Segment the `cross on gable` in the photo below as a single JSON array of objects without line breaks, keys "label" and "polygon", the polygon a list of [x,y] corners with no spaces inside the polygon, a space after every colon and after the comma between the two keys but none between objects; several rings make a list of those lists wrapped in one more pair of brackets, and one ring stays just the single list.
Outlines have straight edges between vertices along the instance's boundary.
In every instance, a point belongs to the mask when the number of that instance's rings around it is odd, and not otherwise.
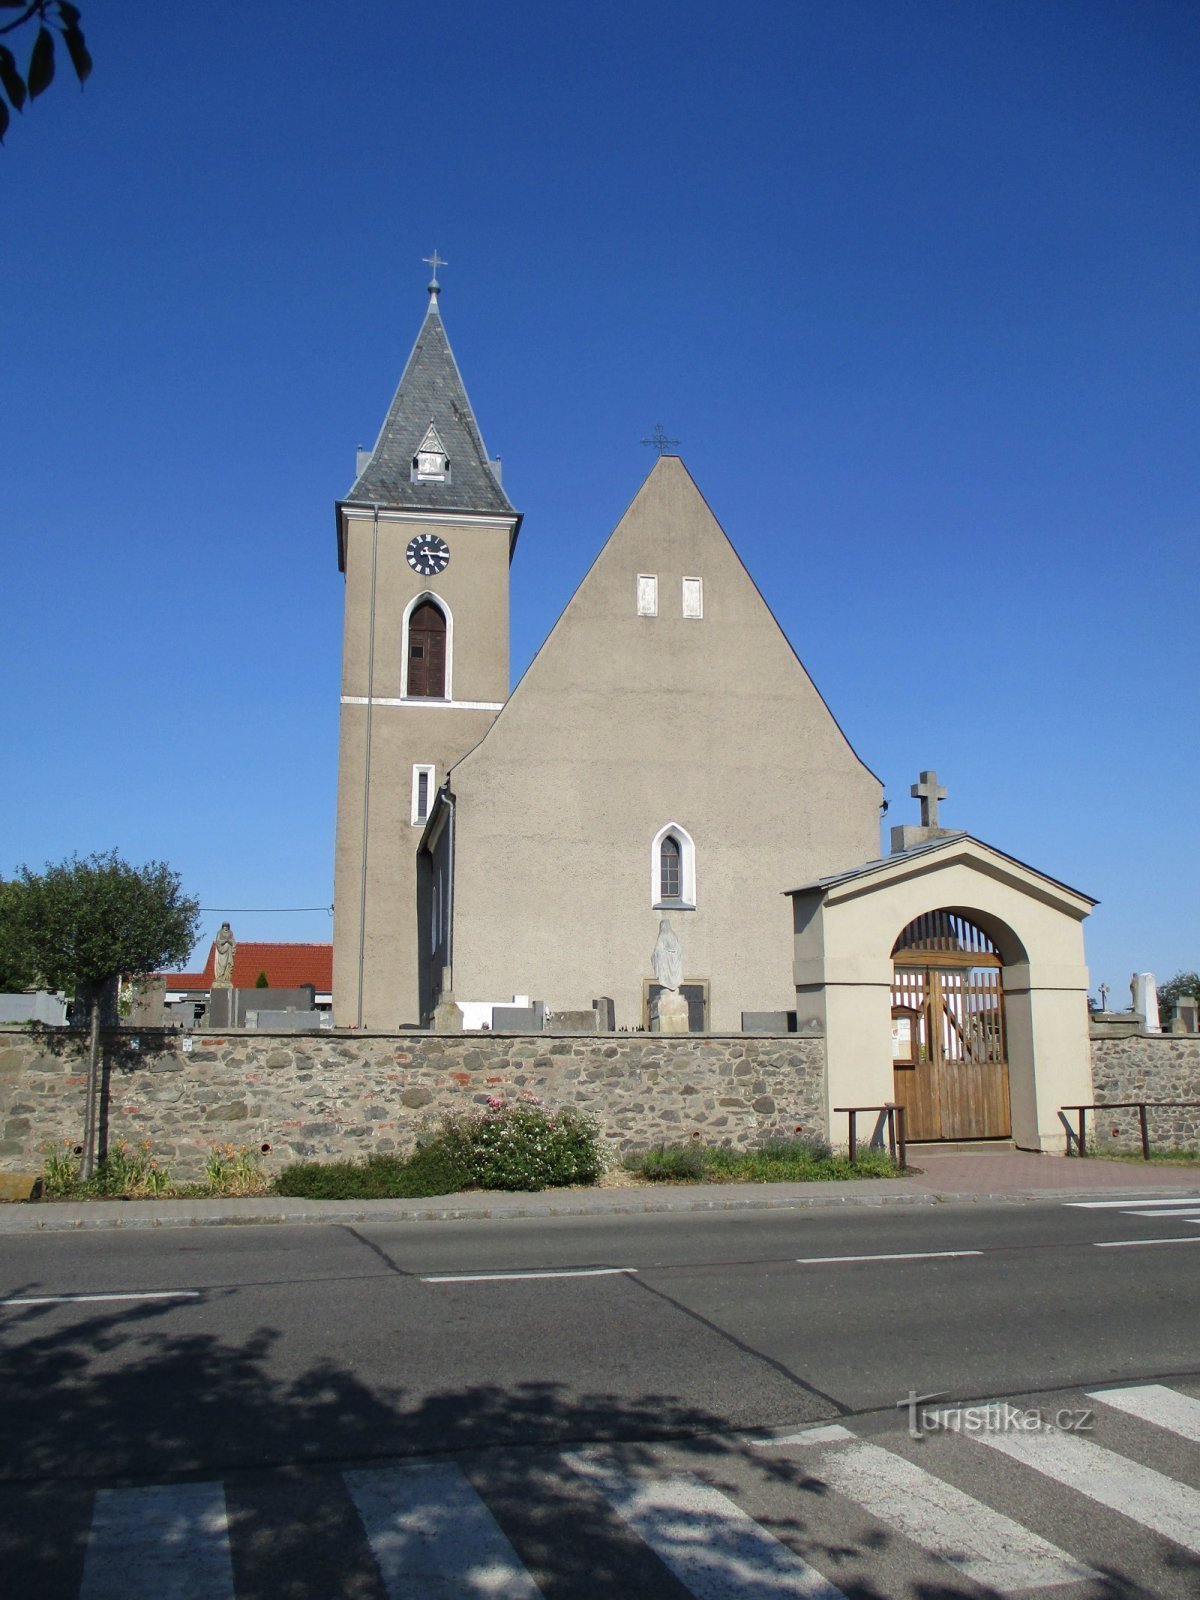
[{"label": "cross on gable", "polygon": [[642,439],[641,443],[645,446],[654,446],[660,458],[670,446],[677,445],[680,441],[675,438],[669,438],[665,433],[662,423],[657,422],[652,436]]},{"label": "cross on gable", "polygon": [[921,771],[919,782],[911,786],[910,793],[913,798],[919,799],[921,810],[921,825],[925,827],[938,827],[938,802],[947,798],[947,789],[938,787],[936,771]]}]

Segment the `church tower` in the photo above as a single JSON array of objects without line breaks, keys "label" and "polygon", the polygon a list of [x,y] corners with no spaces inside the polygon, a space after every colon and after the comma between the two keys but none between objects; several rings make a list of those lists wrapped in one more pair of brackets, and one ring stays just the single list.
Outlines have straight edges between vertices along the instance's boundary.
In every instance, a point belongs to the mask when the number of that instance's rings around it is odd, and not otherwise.
[{"label": "church tower", "polygon": [[441,319],[436,251],[426,314],[374,448],[359,453],[357,480],[336,509],[339,568],[346,574],[335,874],[333,1003],[336,1025],[383,1029],[420,1023],[419,965],[429,955],[418,938],[417,849],[437,791],[449,768],[482,738],[507,699],[509,684],[509,567],[521,521],[500,484],[500,462],[489,459]]}]

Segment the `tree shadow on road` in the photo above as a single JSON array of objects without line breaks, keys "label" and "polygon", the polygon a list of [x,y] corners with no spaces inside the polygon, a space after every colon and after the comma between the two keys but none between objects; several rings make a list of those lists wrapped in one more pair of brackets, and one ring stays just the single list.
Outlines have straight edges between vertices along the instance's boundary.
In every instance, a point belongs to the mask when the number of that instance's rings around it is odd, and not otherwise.
[{"label": "tree shadow on road", "polygon": [[[682,1600],[689,1592],[632,1532],[593,1485],[573,1474],[560,1452],[599,1445],[628,1474],[690,1472],[737,1503],[749,1482],[764,1508],[754,1520],[836,1583],[849,1600],[874,1600],[896,1589],[877,1575],[892,1566],[912,1568],[914,1547],[859,1514],[838,1523],[816,1463],[758,1451],[729,1433],[728,1419],[667,1393],[579,1395],[550,1380],[505,1387],[485,1382],[429,1394],[369,1384],[332,1356],[281,1376],[280,1330],[263,1326],[241,1342],[163,1324],[179,1305],[163,1300],[64,1316],[61,1307],[9,1307],[1,1333],[0,1404],[6,1447],[0,1463],[0,1565],[8,1592],[76,1600],[95,1488],[118,1482],[159,1483],[199,1478],[225,1483],[238,1600],[385,1600],[382,1580],[345,1486],[342,1470],[432,1456],[453,1459],[479,1491],[547,1600],[618,1594]],[[925,1556],[900,1589],[914,1600],[978,1600],[979,1587]],[[1113,1576],[1087,1589],[1086,1600],[1149,1600],[1150,1593]],[[701,1517],[673,1521],[666,1536],[685,1554],[710,1538]],[[1179,1568],[1183,1585],[1200,1564]]]}]

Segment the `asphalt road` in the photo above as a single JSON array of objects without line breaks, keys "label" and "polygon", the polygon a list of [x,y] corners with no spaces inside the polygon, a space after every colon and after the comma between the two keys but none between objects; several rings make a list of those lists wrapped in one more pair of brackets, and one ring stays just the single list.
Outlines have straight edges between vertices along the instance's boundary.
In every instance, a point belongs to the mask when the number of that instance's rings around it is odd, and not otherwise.
[{"label": "asphalt road", "polygon": [[[981,1471],[989,1500],[1108,1575],[1080,1594],[1193,1596],[1200,1591],[1200,1520],[1195,1547],[1088,1500],[1084,1521],[1074,1496],[998,1449],[979,1453],[963,1436],[911,1441],[900,1402],[912,1391],[959,1403],[1014,1397],[1049,1414],[1089,1409],[1089,1390],[1156,1385],[1200,1397],[1200,1221],[1150,1202],[1084,1207],[1044,1204],[497,1221],[360,1227],[273,1227],[6,1238],[0,1246],[1,1571],[27,1574],[25,1594],[100,1597],[85,1552],[102,1537],[95,1490],[189,1492],[215,1482],[262,1534],[234,1539],[237,1597],[442,1593],[389,1578],[372,1526],[378,1475],[409,1461],[407,1484],[437,1482],[436,1504],[454,1505],[453,1483],[472,1484],[521,1556],[518,1574],[492,1589],[450,1584],[446,1594],[517,1593],[531,1571],[542,1595],[743,1593],[703,1586],[654,1544],[654,1530],[618,1485],[629,1470],[666,1483],[701,1482],[793,1554],[798,1548],[845,1593],[951,1595],[1007,1591],[991,1567],[950,1568],[927,1530],[864,1511],[843,1480],[863,1440],[887,1440],[890,1466],[936,1447],[945,1473]],[[1200,1501],[1197,1443],[1104,1406],[1106,1437]],[[747,1445],[821,1424],[842,1428],[823,1478],[811,1443]],[[719,1548],[722,1511],[701,1497],[706,1549]]]}]

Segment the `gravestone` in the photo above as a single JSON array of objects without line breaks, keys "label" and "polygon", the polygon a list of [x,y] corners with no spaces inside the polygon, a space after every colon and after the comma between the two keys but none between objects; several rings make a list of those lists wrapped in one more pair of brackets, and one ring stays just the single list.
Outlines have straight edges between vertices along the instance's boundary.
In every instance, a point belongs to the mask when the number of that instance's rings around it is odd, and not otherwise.
[{"label": "gravestone", "polygon": [[615,1032],[615,1003],[611,997],[600,997],[593,1000],[593,1009],[596,1013],[596,1027],[598,1032]]},{"label": "gravestone", "polygon": [[547,1014],[546,1025],[548,1032],[567,1034],[597,1033],[597,1012],[593,1009],[585,1010],[552,1011]]},{"label": "gravestone", "polygon": [[1162,1033],[1155,979],[1152,973],[1134,973],[1131,978],[1130,986],[1132,999],[1132,1010],[1143,1018],[1143,1031],[1147,1033]]},{"label": "gravestone", "polygon": [[742,1011],[741,1016],[741,1030],[745,1033],[778,1034],[796,1032],[797,1024],[797,1015],[795,1011]]},{"label": "gravestone", "polygon": [[1195,996],[1181,996],[1172,1003],[1171,1032],[1178,1034],[1188,1034],[1200,1031],[1200,1003]]},{"label": "gravestone", "polygon": [[534,1001],[527,1006],[509,1005],[494,1007],[492,1013],[492,1032],[535,1033],[543,1031],[545,1019],[545,1004],[541,1001]]}]

